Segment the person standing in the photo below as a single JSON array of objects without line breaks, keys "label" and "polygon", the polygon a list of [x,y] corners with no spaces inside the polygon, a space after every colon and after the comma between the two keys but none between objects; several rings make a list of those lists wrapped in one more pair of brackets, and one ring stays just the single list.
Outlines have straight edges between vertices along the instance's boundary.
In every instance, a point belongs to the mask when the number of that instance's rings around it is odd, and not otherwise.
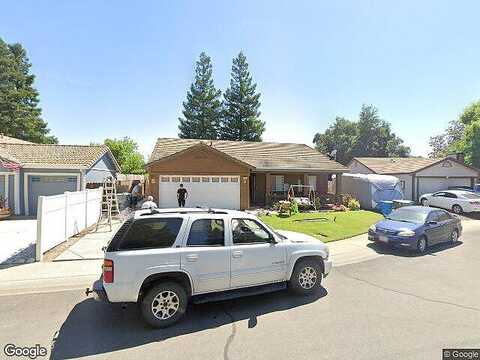
[{"label": "person standing", "polygon": [[188,192],[183,186],[183,184],[180,184],[178,190],[177,189],[177,194],[178,206],[181,207],[185,207],[185,202],[188,196]]},{"label": "person standing", "polygon": [[131,205],[132,209],[135,209],[139,200],[140,200],[142,192],[142,187],[140,181],[138,181],[133,187],[131,191]]}]

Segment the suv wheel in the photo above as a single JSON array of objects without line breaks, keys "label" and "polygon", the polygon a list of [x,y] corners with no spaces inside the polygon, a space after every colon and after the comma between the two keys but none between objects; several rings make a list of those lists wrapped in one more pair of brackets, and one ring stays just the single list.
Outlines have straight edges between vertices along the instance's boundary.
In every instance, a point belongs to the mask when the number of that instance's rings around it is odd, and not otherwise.
[{"label": "suv wheel", "polygon": [[154,327],[161,328],[167,327],[179,321],[186,311],[188,299],[185,289],[180,285],[174,282],[165,282],[157,285],[150,289],[143,298],[140,305],[143,318],[150,325]]},{"label": "suv wheel", "polygon": [[456,204],[457,205],[453,205],[452,209],[455,214],[462,214],[463,212],[463,210],[461,206]]},{"label": "suv wheel", "polygon": [[296,264],[289,282],[289,286],[292,291],[299,294],[306,295],[310,294],[318,290],[320,287],[323,274],[322,269],[318,261],[311,259],[304,259],[306,260],[301,260]]}]

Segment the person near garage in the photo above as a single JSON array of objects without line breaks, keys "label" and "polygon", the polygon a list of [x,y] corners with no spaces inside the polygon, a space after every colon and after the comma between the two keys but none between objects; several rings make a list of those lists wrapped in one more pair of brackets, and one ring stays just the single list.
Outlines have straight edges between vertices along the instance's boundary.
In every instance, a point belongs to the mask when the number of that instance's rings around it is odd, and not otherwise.
[{"label": "person near garage", "polygon": [[178,189],[177,192],[178,206],[181,207],[185,207],[185,203],[188,196],[188,191],[184,188],[183,184],[180,184]]},{"label": "person near garage", "polygon": [[132,187],[130,193],[130,205],[132,209],[136,209],[138,201],[141,199],[142,195],[142,187],[141,183],[138,180],[133,183],[132,182]]}]

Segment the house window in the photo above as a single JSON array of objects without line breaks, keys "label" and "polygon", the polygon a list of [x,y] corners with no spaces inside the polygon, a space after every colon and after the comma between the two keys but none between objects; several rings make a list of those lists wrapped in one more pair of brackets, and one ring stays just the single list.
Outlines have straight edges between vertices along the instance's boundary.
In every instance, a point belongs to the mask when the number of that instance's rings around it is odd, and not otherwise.
[{"label": "house window", "polygon": [[284,176],[282,175],[275,175],[274,178],[273,187],[273,191],[276,192],[283,192],[284,190]]}]

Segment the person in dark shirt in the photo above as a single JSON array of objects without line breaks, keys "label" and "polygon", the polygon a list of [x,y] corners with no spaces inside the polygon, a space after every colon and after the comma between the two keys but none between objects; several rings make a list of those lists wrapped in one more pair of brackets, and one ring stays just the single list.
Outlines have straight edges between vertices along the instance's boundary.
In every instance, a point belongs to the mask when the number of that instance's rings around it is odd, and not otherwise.
[{"label": "person in dark shirt", "polygon": [[181,207],[185,207],[185,203],[187,196],[188,198],[188,193],[186,189],[183,186],[183,184],[180,184],[179,188],[177,191],[178,206]]}]

